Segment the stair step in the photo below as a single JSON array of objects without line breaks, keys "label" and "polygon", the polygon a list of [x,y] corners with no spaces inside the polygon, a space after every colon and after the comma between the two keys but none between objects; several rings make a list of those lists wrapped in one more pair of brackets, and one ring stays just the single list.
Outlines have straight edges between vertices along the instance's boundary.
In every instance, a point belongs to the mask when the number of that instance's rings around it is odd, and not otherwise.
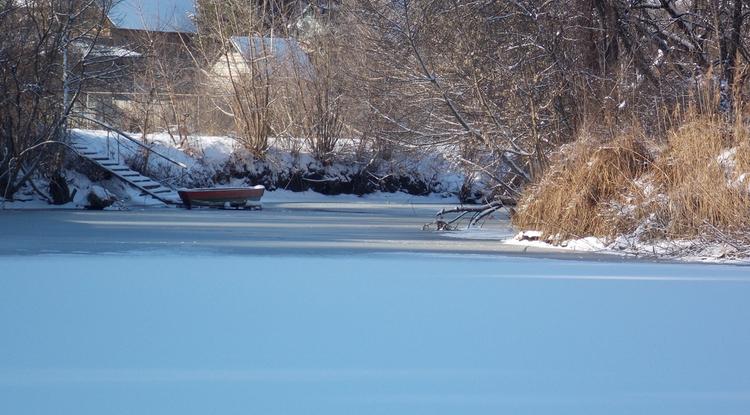
[{"label": "stair step", "polygon": [[84,157],[92,161],[111,172],[124,181],[132,186],[141,190],[141,196],[150,196],[160,200],[166,203],[179,203],[179,199],[177,194],[174,190],[163,185],[157,181],[141,174],[120,163],[119,159],[116,161],[108,155],[95,151],[87,146],[82,144],[73,142],[71,145]]},{"label": "stair step", "polygon": [[[167,189],[163,189],[165,190],[157,191],[150,190],[148,191],[143,191],[139,194],[142,196],[146,196],[159,197],[163,199],[167,199],[171,191]],[[175,199],[179,198],[178,197],[175,193],[174,198]]]}]

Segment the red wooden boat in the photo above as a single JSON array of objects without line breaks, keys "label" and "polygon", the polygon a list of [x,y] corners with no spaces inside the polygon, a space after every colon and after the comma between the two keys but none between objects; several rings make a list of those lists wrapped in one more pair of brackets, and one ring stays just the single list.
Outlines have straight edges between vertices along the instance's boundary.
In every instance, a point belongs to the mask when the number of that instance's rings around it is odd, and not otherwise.
[{"label": "red wooden boat", "polygon": [[260,208],[262,207],[260,200],[264,193],[265,187],[259,186],[236,188],[209,188],[187,189],[178,191],[179,195],[182,200],[184,206],[189,209],[194,206],[227,207],[241,208],[239,207]]}]

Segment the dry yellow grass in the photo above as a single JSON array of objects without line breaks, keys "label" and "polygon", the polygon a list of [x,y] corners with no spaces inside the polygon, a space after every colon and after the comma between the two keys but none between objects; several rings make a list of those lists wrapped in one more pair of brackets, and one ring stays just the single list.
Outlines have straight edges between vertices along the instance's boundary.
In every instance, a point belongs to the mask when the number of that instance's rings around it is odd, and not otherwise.
[{"label": "dry yellow grass", "polygon": [[745,183],[750,185],[750,137],[748,136],[739,139],[740,143],[736,148],[735,161],[735,165],[737,174],[740,175],[746,172],[747,176]]},{"label": "dry yellow grass", "polygon": [[[610,237],[633,232],[640,225],[648,224],[642,238],[690,238],[750,232],[750,141],[744,128],[732,125],[715,116],[693,114],[682,118],[681,125],[670,132],[666,144],[651,152],[643,135],[626,133],[606,142],[598,141],[589,136],[581,138],[565,149],[539,183],[528,188],[519,203],[513,222],[520,228],[540,230],[558,240],[587,236]],[[734,148],[730,163],[720,163],[719,155]],[[749,173],[742,183],[742,172]]]},{"label": "dry yellow grass", "polygon": [[538,229],[549,235],[554,235],[560,239],[593,235],[600,236],[607,236],[615,234],[621,225],[619,216],[611,214],[617,203],[621,202],[634,180],[647,171],[651,161],[650,154],[637,134],[625,134],[604,144],[588,134],[565,148],[560,156],[539,183],[527,189],[518,206],[514,221],[517,226],[526,229]]},{"label": "dry yellow grass", "polygon": [[748,227],[749,223],[747,218],[750,206],[747,189],[735,184],[737,169],[736,160],[732,157],[736,168],[728,168],[720,164],[719,157],[722,153],[733,147],[738,154],[739,141],[744,135],[740,131],[715,118],[707,116],[687,123],[670,134],[668,147],[655,164],[656,172],[655,177],[657,182],[666,195],[668,203],[661,208],[667,211],[658,212],[667,218],[666,229],[668,236],[677,237],[696,237],[715,228],[723,232],[734,232]]}]

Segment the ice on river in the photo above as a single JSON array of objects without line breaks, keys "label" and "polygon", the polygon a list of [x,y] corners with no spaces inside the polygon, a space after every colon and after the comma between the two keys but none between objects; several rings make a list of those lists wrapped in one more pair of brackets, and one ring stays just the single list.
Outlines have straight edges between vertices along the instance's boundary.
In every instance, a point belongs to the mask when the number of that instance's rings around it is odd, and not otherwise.
[{"label": "ice on river", "polygon": [[80,414],[247,414],[415,414],[578,413],[623,414],[744,414],[750,409],[750,332],[748,328],[750,281],[746,268],[661,264],[586,262],[473,255],[385,254],[334,256],[187,256],[139,255],[4,257],[0,282],[0,413],[17,414],[71,413]]},{"label": "ice on river", "polygon": [[454,240],[420,231],[418,225],[436,209],[407,204],[372,210],[357,203],[300,210],[292,203],[279,203],[259,212],[148,210],[136,212],[4,212],[0,219],[6,238],[0,242],[0,413],[5,414],[427,414],[745,414],[750,412],[750,301],[750,272],[744,267],[636,262],[590,256],[588,261],[554,259],[505,250],[491,241]]}]

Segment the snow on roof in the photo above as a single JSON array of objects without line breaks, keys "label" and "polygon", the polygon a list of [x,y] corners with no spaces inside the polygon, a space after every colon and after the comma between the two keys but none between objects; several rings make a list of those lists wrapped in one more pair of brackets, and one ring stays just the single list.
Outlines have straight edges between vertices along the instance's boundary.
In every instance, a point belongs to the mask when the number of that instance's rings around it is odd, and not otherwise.
[{"label": "snow on roof", "polygon": [[195,0],[121,0],[115,2],[108,15],[111,22],[118,28],[124,29],[169,32],[196,33],[196,28],[192,18],[195,14]]},{"label": "snow on roof", "polygon": [[77,48],[80,53],[84,54],[88,53],[88,58],[136,58],[141,56],[141,54],[137,52],[121,47],[96,44],[92,46],[90,42],[86,41],[73,41],[73,46]]},{"label": "snow on roof", "polygon": [[270,57],[274,58],[276,62],[285,66],[295,66],[302,69],[311,70],[312,66],[308,56],[295,39],[279,37],[265,37],[255,36],[249,37],[237,36],[233,36],[230,40],[234,48],[247,60]]}]

